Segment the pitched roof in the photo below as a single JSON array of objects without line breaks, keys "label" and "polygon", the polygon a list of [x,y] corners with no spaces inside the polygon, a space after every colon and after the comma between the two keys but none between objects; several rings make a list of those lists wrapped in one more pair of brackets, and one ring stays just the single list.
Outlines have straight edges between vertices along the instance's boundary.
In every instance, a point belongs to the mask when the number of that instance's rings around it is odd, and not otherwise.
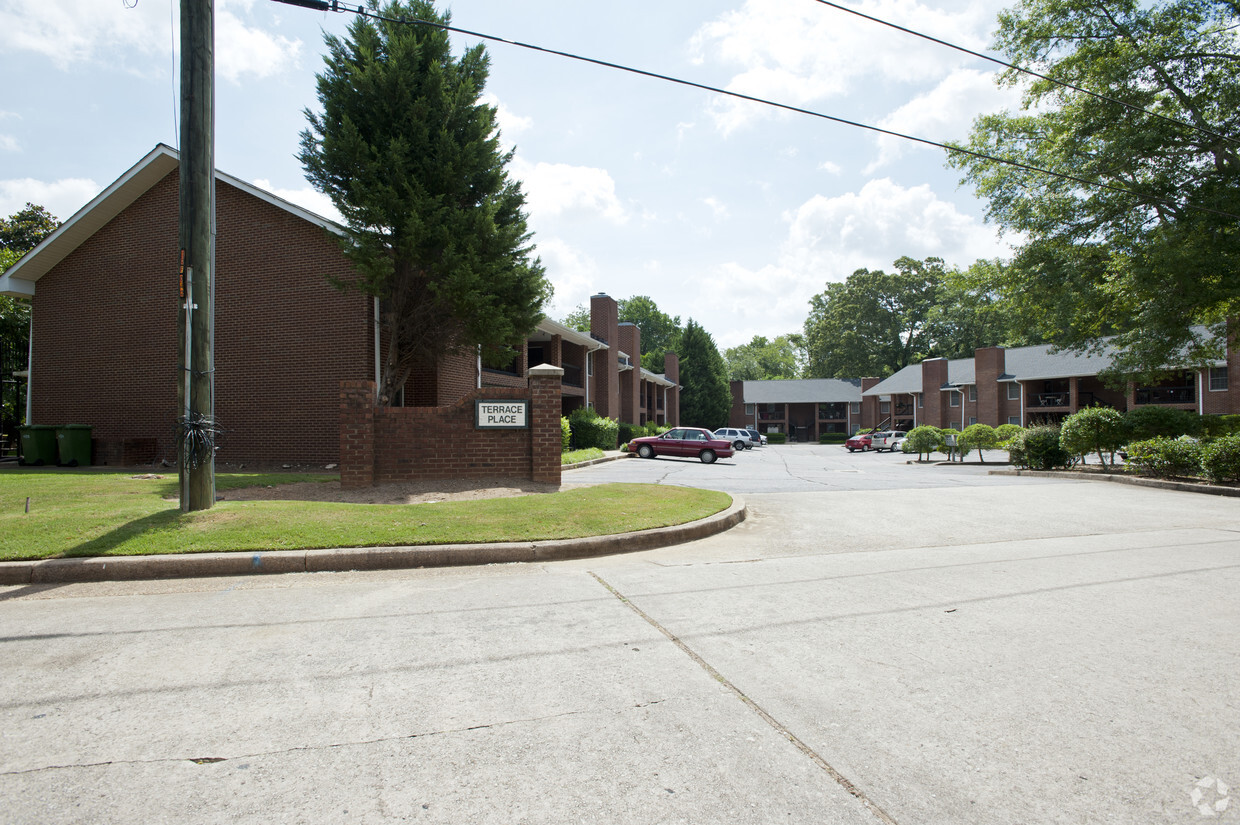
[{"label": "pitched roof", "polygon": [[861,398],[860,379],[783,379],[774,380],[742,381],[742,393],[744,403],[822,403],[859,402]]},{"label": "pitched roof", "polygon": [[[0,295],[27,297],[35,295],[35,283],[78,247],[171,172],[179,167],[180,159],[177,150],[159,143],[154,149],[59,227],[0,276]],[[251,184],[216,170],[216,180],[224,182],[325,229],[339,234],[344,230],[336,223]]]}]

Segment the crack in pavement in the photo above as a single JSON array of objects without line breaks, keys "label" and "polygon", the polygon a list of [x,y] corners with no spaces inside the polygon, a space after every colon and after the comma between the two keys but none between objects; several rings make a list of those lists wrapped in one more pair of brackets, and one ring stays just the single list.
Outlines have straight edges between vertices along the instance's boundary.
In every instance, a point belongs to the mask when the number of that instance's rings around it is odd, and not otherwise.
[{"label": "crack in pavement", "polygon": [[[308,745],[227,756],[167,757],[153,759],[117,760],[59,765],[51,765],[19,770],[0,772],[0,777],[17,776],[62,770],[84,769],[122,765],[147,765],[170,764],[188,761],[200,765],[208,765],[222,762],[265,757],[302,752],[326,751],[462,733],[521,724],[535,723],[583,714],[589,712],[578,710],[538,717],[482,724],[439,731],[432,731],[348,742],[340,742],[321,745]],[[659,699],[636,704],[632,708],[643,708],[667,700]]]},{"label": "crack in pavement", "polygon": [[663,635],[715,680],[725,687],[784,738],[804,754],[865,808],[886,825],[898,825],[895,819],[869,798],[867,794],[831,765],[826,760],[741,690],[674,634],[645,612],[595,572],[588,571],[593,578],[616,598]]}]

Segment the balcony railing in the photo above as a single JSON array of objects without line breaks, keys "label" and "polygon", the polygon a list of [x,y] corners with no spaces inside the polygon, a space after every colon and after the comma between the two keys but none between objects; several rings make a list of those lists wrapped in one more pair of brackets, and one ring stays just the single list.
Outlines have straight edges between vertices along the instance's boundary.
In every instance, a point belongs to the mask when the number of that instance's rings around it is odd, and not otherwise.
[{"label": "balcony railing", "polygon": [[784,420],[784,414],[781,412],[777,412],[759,411],[758,416],[760,421],[780,421]]},{"label": "balcony railing", "polygon": [[1029,407],[1068,407],[1070,403],[1070,393],[1066,391],[1062,392],[1042,393],[1029,396]]},{"label": "balcony railing", "polygon": [[1195,403],[1195,389],[1191,387],[1161,387],[1159,388],[1140,388],[1136,390],[1135,398],[1136,404],[1188,404]]}]

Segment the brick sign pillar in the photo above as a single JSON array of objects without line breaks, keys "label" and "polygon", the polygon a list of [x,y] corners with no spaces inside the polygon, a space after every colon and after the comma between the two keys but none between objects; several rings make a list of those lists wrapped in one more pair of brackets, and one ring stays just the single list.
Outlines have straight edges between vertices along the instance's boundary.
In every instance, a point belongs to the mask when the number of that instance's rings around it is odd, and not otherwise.
[{"label": "brick sign pillar", "polygon": [[373,486],[375,458],[374,435],[374,421],[376,406],[376,384],[372,381],[342,381],[340,392],[341,409],[340,426],[340,473],[342,490]]},{"label": "brick sign pillar", "polygon": [[563,368],[542,364],[532,368],[528,372],[531,401],[530,425],[531,435],[532,480],[538,482],[561,483],[561,436],[560,419],[562,414],[561,403]]}]

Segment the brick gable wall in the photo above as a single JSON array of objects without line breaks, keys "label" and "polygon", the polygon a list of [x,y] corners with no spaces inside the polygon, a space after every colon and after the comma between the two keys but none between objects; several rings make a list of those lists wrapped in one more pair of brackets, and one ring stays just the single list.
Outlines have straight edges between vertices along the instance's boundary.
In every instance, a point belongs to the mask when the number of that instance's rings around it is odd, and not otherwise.
[{"label": "brick gable wall", "polygon": [[[342,292],[331,286],[326,277],[350,278],[352,268],[324,229],[223,182],[217,184],[215,352],[215,401],[217,422],[223,430],[216,460],[225,463],[330,463],[338,460],[339,382],[344,379],[369,377],[373,369],[369,300],[356,292]],[[173,460],[177,397],[178,252],[177,247],[178,174],[174,170],[39,280],[34,301],[33,422],[91,424],[97,463],[134,460],[133,443],[154,440],[153,455]]]}]

